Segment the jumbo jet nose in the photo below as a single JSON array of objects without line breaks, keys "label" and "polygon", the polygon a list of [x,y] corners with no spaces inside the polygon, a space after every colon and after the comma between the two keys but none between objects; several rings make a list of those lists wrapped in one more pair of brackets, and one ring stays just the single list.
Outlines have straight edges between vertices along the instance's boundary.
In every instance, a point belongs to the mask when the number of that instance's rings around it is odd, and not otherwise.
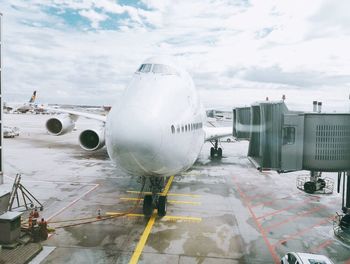
[{"label": "jumbo jet nose", "polygon": [[112,159],[113,159],[123,168],[130,173],[139,174],[150,174],[157,170],[157,164],[155,161],[161,151],[162,141],[162,130],[160,122],[158,118],[150,113],[147,109],[137,106],[132,107],[128,107],[111,114],[110,118],[113,118],[112,127],[108,127],[108,131],[110,140],[107,144],[108,151]]}]

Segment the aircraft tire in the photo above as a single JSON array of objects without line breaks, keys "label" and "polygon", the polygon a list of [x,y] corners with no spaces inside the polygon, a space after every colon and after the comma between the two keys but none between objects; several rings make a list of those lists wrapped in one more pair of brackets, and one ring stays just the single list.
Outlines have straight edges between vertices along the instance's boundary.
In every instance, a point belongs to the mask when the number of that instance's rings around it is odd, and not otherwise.
[{"label": "aircraft tire", "polygon": [[221,158],[222,158],[222,148],[218,148],[218,157]]},{"label": "aircraft tire", "polygon": [[350,214],[346,214],[348,215],[344,215],[341,220],[339,225],[342,230],[345,231],[350,234]]},{"label": "aircraft tire", "polygon": [[313,182],[309,181],[304,184],[304,189],[306,193],[313,194],[316,190],[316,184]]},{"label": "aircraft tire", "polygon": [[145,216],[151,216],[153,211],[153,202],[152,195],[145,195],[143,203],[143,212]]},{"label": "aircraft tire", "polygon": [[215,150],[214,147],[211,147],[210,150],[210,157],[213,158],[214,158],[215,154]]},{"label": "aircraft tire", "polygon": [[158,203],[158,215],[161,216],[165,216],[167,211],[167,197],[165,196],[159,196]]}]

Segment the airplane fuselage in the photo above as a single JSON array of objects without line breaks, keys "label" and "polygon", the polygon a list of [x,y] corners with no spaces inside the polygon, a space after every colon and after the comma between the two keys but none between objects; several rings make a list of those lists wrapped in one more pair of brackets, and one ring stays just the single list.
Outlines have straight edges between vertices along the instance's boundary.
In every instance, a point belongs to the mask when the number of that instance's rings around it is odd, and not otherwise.
[{"label": "airplane fuselage", "polygon": [[130,174],[141,176],[167,176],[175,174],[187,169],[195,162],[201,150],[205,135],[202,128],[205,121],[205,113],[191,78],[186,72],[168,60],[154,58],[145,61],[134,75],[130,84],[124,92],[121,98],[113,107],[107,118],[105,135],[108,154],[113,161]]}]

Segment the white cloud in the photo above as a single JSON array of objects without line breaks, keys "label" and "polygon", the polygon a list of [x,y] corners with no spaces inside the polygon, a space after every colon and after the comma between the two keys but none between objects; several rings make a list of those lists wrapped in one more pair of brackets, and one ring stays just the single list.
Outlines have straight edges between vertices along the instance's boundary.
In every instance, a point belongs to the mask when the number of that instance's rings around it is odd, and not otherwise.
[{"label": "white cloud", "polygon": [[[149,9],[143,9],[141,5],[129,6],[120,4],[116,1],[103,0],[99,1],[87,0],[76,1],[56,0],[47,1],[37,0],[30,2],[15,0],[8,3],[0,1],[4,15],[4,51],[3,49],[5,99],[26,99],[33,89],[38,89],[39,98],[49,102],[94,103],[102,104],[111,103],[111,95],[118,95],[140,62],[147,57],[159,54],[168,54],[177,56],[194,77],[195,82],[202,93],[215,95],[212,99],[206,98],[206,102],[215,104],[217,94],[226,91],[227,95],[224,101],[235,101],[239,94],[249,97],[249,101],[254,101],[250,92],[256,89],[258,98],[271,91],[282,91],[292,94],[289,98],[297,104],[298,99],[297,95],[304,93],[303,103],[309,100],[305,96],[310,96],[317,90],[327,100],[326,92],[333,88],[330,97],[334,101],[342,99],[349,90],[350,54],[348,50],[350,43],[349,27],[350,21],[346,13],[349,4],[344,0],[335,3],[330,0],[301,1],[255,0],[250,1],[202,0],[181,0],[176,2],[149,0],[141,1]],[[64,15],[67,10],[74,11],[87,19],[91,25],[69,24]],[[102,24],[108,20],[115,26],[115,30],[105,30]],[[58,10],[55,16],[46,10],[53,8]]]},{"label": "white cloud", "polygon": [[126,10],[125,8],[118,4],[114,1],[104,0],[100,0],[98,1],[94,1],[94,3],[95,7],[104,9],[107,12],[118,14],[121,14],[125,12]]},{"label": "white cloud", "polygon": [[84,17],[88,18],[91,22],[91,26],[95,29],[99,28],[99,24],[100,22],[106,20],[108,17],[106,15],[99,13],[92,9],[88,9],[90,10],[83,10],[79,11],[79,14]]},{"label": "white cloud", "polygon": [[175,4],[169,0],[140,0],[149,8],[159,10],[163,12],[171,5]]}]

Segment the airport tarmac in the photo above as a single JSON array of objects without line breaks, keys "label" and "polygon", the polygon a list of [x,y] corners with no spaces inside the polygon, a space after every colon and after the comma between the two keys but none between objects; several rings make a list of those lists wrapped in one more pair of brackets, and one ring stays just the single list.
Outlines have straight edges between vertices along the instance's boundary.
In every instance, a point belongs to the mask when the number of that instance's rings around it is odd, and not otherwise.
[{"label": "airport tarmac", "polygon": [[[142,209],[141,204],[129,216],[119,217],[90,224],[59,228],[55,232],[48,240],[43,242],[44,250],[32,263],[130,263],[230,263],[279,263],[279,259],[287,252],[292,251],[317,253],[327,255],[336,263],[350,263],[350,247],[337,240],[333,233],[332,220],[341,207],[341,196],[335,192],[330,195],[310,195],[302,192],[296,188],[296,179],[298,175],[308,175],[305,171],[296,173],[280,174],[271,171],[261,172],[257,171],[246,157],[248,142],[244,142],[222,143],[224,158],[220,161],[210,161],[209,156],[210,143],[205,144],[198,160],[190,171],[175,176],[169,190],[168,216],[161,218],[153,217],[146,219],[141,215]],[[140,186],[136,178],[131,178],[112,164],[109,159],[105,148],[94,153],[88,153],[80,148],[78,142],[79,130],[92,124],[92,120],[80,119],[77,124],[77,131],[58,137],[48,135],[44,127],[47,116],[26,114],[22,115],[4,114],[4,124],[8,126],[16,126],[20,128],[20,136],[12,139],[4,139],[4,161],[5,183],[11,184],[17,172],[22,174],[22,183],[45,205],[43,215],[49,222],[49,226],[56,227],[74,222],[52,223],[54,222],[87,217],[96,217],[100,209],[102,215],[114,215],[128,211],[134,206]],[[337,174],[325,174],[335,180]]]}]

